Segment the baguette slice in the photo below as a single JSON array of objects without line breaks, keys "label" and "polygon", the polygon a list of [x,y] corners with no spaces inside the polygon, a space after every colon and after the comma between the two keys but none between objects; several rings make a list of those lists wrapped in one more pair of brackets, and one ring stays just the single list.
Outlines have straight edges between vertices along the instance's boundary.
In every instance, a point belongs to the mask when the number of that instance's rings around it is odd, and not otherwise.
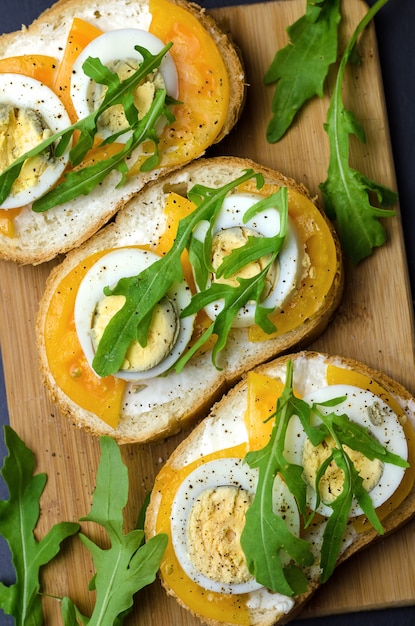
[{"label": "baguette slice", "polygon": [[[119,212],[115,221],[108,225],[82,246],[68,254],[62,263],[53,269],[47,281],[45,291],[40,303],[36,326],[38,352],[43,379],[52,399],[59,405],[61,412],[79,426],[97,436],[105,434],[114,437],[121,443],[160,440],[181,430],[195,421],[224,391],[235,383],[249,369],[297,346],[305,347],[325,329],[341,299],[343,283],[343,268],[340,246],[332,225],[311,200],[304,188],[279,173],[248,160],[234,157],[217,157],[210,159],[201,159],[148,185]],[[137,392],[137,385],[127,384],[120,412],[118,424],[110,426],[91,411],[81,407],[79,399],[83,392],[81,388],[70,395],[63,390],[59,382],[61,345],[67,344],[69,340],[59,334],[55,336],[55,343],[48,348],[48,339],[54,332],[61,315],[49,317],[49,310],[53,301],[59,308],[60,296],[56,299],[54,294],[61,292],[60,283],[77,266],[93,253],[113,248],[156,243],[165,229],[166,219],[164,212],[167,197],[172,190],[184,196],[196,183],[216,188],[233,181],[249,168],[264,175],[266,183],[285,186],[292,190],[294,200],[303,202],[320,218],[332,252],[331,280],[326,291],[311,312],[300,318],[297,325],[288,331],[260,341],[249,341],[247,328],[232,329],[226,347],[220,355],[221,371],[212,364],[210,349],[195,355],[180,374],[172,373],[167,376],[149,379]],[[305,270],[313,283],[313,266]],[[315,255],[320,259],[321,251],[317,248]],[[321,274],[328,275],[325,264]],[[307,292],[311,297],[314,291],[311,287]],[[55,366],[51,366],[50,360],[55,358]],[[71,293],[78,287],[72,286]]]},{"label": "baguette slice", "polygon": [[[222,124],[209,130],[209,139],[203,139],[194,144],[200,152],[187,156],[184,149],[179,163],[164,163],[148,172],[140,172],[129,177],[125,183],[116,189],[121,174],[114,171],[96,188],[87,196],[82,195],[59,206],[42,213],[33,212],[30,205],[24,206],[18,215],[12,217],[12,235],[0,230],[0,258],[22,264],[37,264],[45,262],[76,247],[89,238],[117,212],[125,201],[138,191],[149,181],[202,155],[211,143],[216,143],[229,133],[239,118],[244,103],[245,91],[244,71],[239,51],[230,38],[201,7],[185,0],[168,0],[173,13],[176,8],[191,15],[214,42],[224,63],[225,69],[229,77],[229,104]],[[104,31],[126,28],[137,28],[147,30],[151,20],[150,0],[135,0],[131,2],[121,2],[117,0],[106,0],[98,5],[92,0],[59,0],[27,28],[0,37],[0,60],[23,55],[45,55],[61,60],[73,19],[80,18]],[[201,135],[199,128],[191,129],[197,137]],[[2,211],[3,217],[7,217],[6,211]],[[202,74],[200,80],[205,80]]]},{"label": "baguette slice", "polygon": [[[292,598],[262,589],[234,597],[234,618],[230,619],[229,598],[222,596],[222,604],[214,594],[203,590],[186,576],[178,562],[172,544],[172,530],[178,519],[170,514],[179,486],[187,479],[193,490],[188,491],[190,500],[201,495],[191,493],[198,490],[195,468],[203,468],[204,464],[225,457],[243,458],[250,448],[246,412],[248,404],[249,374],[216,403],[207,417],[180,443],[156,478],[146,515],[145,530],[147,539],[162,531],[169,534],[169,546],[160,567],[160,576],[163,587],[182,606],[211,626],[229,624],[247,624],[258,626],[287,623],[300,614],[303,607],[320,585],[319,550],[325,518],[317,516],[309,531],[301,530],[301,536],[313,542],[314,565],[307,568],[308,587],[306,592]],[[385,534],[391,533],[410,520],[415,515],[414,457],[415,399],[406,389],[386,375],[352,359],[309,351],[304,351],[280,357],[253,370],[253,374],[264,375],[282,386],[285,382],[287,361],[291,360],[293,367],[293,389],[303,396],[329,384],[336,384],[344,379],[344,383],[370,390],[377,394],[381,390],[383,399],[392,407],[403,426],[408,446],[408,461],[410,465],[393,498],[399,493],[399,499],[380,514],[381,508],[377,508]],[[363,515],[349,519],[344,536],[342,549],[335,567],[380,537]],[[215,467],[214,484],[221,485],[231,484],[232,480]],[[253,449],[261,449],[269,438],[269,432],[261,445],[254,445]],[[327,373],[332,366],[335,370],[334,378]],[[178,511],[184,505],[178,500]],[[206,534],[206,547],[211,542]],[[258,551],[261,539],[258,535]],[[255,394],[255,402],[260,401]]]}]

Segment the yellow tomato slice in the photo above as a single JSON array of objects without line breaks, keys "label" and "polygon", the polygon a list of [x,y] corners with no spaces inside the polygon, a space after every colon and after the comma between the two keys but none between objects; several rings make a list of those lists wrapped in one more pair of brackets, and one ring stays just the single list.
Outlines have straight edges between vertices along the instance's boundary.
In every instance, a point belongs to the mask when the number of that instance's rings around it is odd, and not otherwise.
[{"label": "yellow tomato slice", "polygon": [[74,322],[74,305],[79,284],[86,273],[107,251],[103,250],[92,255],[83,261],[64,277],[53,294],[45,320],[44,331],[45,347],[50,370],[52,375],[60,389],[72,400],[82,408],[96,415],[114,429],[119,421],[121,404],[125,386],[125,381],[111,376],[103,378],[98,377],[89,365],[79,343]]},{"label": "yellow tomato slice", "polygon": [[245,421],[248,433],[249,447],[250,450],[258,450],[264,447],[268,442],[270,438],[274,420],[271,416],[275,413],[277,399],[279,398],[283,390],[284,386],[281,381],[252,371],[248,373],[247,382],[247,409],[245,415]]},{"label": "yellow tomato slice", "polygon": [[21,209],[17,208],[18,209],[11,209],[7,210],[3,209],[0,209],[0,234],[13,239],[16,235],[14,224],[14,218],[20,213]]},{"label": "yellow tomato slice", "polygon": [[72,24],[67,40],[63,56],[59,64],[53,85],[54,90],[60,98],[64,105],[72,122],[76,122],[77,117],[70,95],[70,85],[73,65],[79,55],[88,44],[102,33],[100,29],[85,21],[79,18],[75,17]]},{"label": "yellow tomato slice", "polygon": [[[71,270],[58,285],[52,297],[46,317],[44,331],[46,349],[50,370],[57,384],[66,395],[84,409],[93,413],[114,429],[119,421],[122,398],[126,383],[120,379],[110,376],[103,378],[98,377],[90,367],[84,355],[76,333],[74,318],[74,310],[76,295],[80,284],[87,271],[109,250],[102,250],[89,256]],[[169,194],[165,209],[167,216],[166,229],[153,250],[160,255],[165,254],[172,245],[177,231],[178,221],[194,208],[193,203],[175,194]],[[184,259],[186,277],[191,275],[190,263]],[[143,248],[150,246],[139,246]]]},{"label": "yellow tomato slice", "polygon": [[214,142],[222,128],[227,116],[230,92],[228,73],[220,53],[212,37],[195,16],[180,6],[171,4],[168,0],[150,0],[150,10],[152,17],[149,31],[165,43],[173,42],[170,52],[176,65],[179,82],[179,101],[184,103],[174,107],[175,122],[162,133],[159,145],[162,166],[172,166],[187,162],[197,157]]},{"label": "yellow tomato slice", "polygon": [[39,55],[30,54],[24,55],[0,59],[0,73],[10,73],[21,74],[38,80],[47,86],[52,88],[53,81],[57,66],[57,63],[55,58],[45,55]]}]

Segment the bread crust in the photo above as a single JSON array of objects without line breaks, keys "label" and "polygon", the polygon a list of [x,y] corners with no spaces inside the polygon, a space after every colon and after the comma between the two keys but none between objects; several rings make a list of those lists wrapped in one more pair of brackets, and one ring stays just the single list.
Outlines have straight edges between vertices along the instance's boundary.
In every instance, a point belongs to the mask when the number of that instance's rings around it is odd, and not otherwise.
[{"label": "bread crust", "polygon": [[[291,187],[311,200],[305,188],[279,173],[248,160],[234,157],[217,157],[210,159],[200,159],[179,170],[151,183],[119,212],[114,222],[108,225],[82,246],[68,254],[64,261],[53,269],[47,281],[44,294],[41,300],[36,325],[37,343],[41,373],[46,387],[63,414],[94,435],[106,434],[115,438],[121,443],[128,443],[160,440],[177,432],[195,422],[222,393],[236,383],[247,370],[298,346],[305,347],[325,329],[341,300],[343,284],[343,266],[340,246],[332,224],[325,218],[336,246],[337,260],[336,272],[330,289],[319,311],[295,329],[281,336],[255,343],[248,341],[247,329],[233,329],[223,355],[221,372],[212,366],[210,352],[194,358],[185,368],[186,376],[181,379],[165,379],[174,389],[175,398],[159,404],[140,417],[122,417],[117,429],[111,429],[100,419],[82,409],[69,399],[57,385],[50,371],[45,346],[44,325],[51,298],[62,278],[74,267],[93,252],[102,249],[155,242],[164,229],[163,210],[166,194],[172,188],[189,189],[196,183],[219,185],[236,179],[244,169],[251,168],[263,174],[266,181]],[[180,380],[186,381],[180,391]]]},{"label": "bread crust", "polygon": [[[178,168],[181,164],[176,166],[156,168],[149,172],[136,175],[118,189],[115,188],[120,176],[114,172],[96,189],[87,196],[83,196],[58,207],[50,209],[45,213],[33,213],[28,205],[14,220],[18,234],[13,238],[0,233],[0,258],[20,264],[38,264],[46,262],[78,246],[86,241],[116,214],[126,201],[150,181]],[[99,25],[110,20],[109,13],[117,11],[118,21],[122,10],[125,20],[124,27],[134,27],[141,13],[148,13],[149,0],[134,0],[126,3],[115,0],[106,0],[98,5],[94,0],[58,0],[52,7],[44,11],[31,25],[13,33],[4,34],[0,38],[0,58],[30,53],[47,54],[60,60],[73,17],[79,16]],[[220,52],[230,79],[230,100],[226,118],[214,142],[219,142],[229,133],[237,122],[244,106],[246,88],[244,70],[240,51],[232,40],[230,34],[223,31],[215,20],[196,4],[185,0],[168,0],[173,4],[186,10],[194,16],[211,36]]]},{"label": "bread crust", "polygon": [[[407,419],[415,430],[415,397],[397,381],[380,371],[372,369],[365,364],[350,358],[313,351],[305,351],[283,355],[272,361],[254,368],[253,372],[272,377],[280,377],[284,374],[287,361],[291,360],[295,371],[296,364],[302,362],[299,366],[303,372],[305,361],[310,369],[315,366],[320,367],[321,363],[330,364],[362,374],[380,385],[400,406],[404,413],[403,420]],[[179,471],[185,465],[202,456],[201,446],[202,440],[206,446],[206,433],[215,432],[215,422],[222,430],[227,428],[227,416],[232,415],[236,431],[238,419],[243,424],[245,411],[247,404],[247,375],[238,383],[212,407],[209,413],[178,446],[165,464]],[[385,533],[380,536],[371,526],[363,532],[352,531],[350,535],[352,539],[339,557],[336,567],[361,550],[375,542],[396,531],[415,516],[415,484],[411,491],[396,509],[381,520]],[[252,614],[250,625],[268,626],[285,624],[296,618],[313,595],[320,587],[319,580],[313,579],[309,584],[307,592],[295,598],[295,604],[287,614],[275,612],[271,615]],[[160,494],[153,490],[145,518],[145,533],[147,540],[156,534],[157,519],[160,503]],[[178,597],[162,577],[161,582],[167,594],[175,598],[179,604],[201,619],[201,616],[194,612]],[[224,622],[203,618],[203,622],[212,626],[218,626]]]}]

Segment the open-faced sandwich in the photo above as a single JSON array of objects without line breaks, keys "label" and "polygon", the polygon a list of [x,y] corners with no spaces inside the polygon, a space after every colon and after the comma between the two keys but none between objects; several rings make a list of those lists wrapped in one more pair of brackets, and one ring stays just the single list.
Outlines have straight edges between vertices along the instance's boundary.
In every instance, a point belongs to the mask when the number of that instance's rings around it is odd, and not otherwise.
[{"label": "open-faced sandwich", "polygon": [[221,140],[235,124],[243,106],[245,91],[244,73],[238,50],[210,16],[196,4],[182,0],[136,0],[132,2],[60,0],[37,19],[28,29],[0,36],[0,258],[17,262],[35,264],[47,261],[85,241],[113,216],[124,202],[147,182],[202,155],[209,146]]},{"label": "open-faced sandwich", "polygon": [[148,185],[117,214],[117,218],[51,270],[41,302],[36,326],[41,372],[52,399],[74,423],[96,435],[109,434],[121,443],[150,441],[164,438],[190,424],[249,369],[297,346],[305,346],[325,329],[342,296],[343,271],[340,247],[333,227],[302,187],[278,173],[243,158],[219,157],[199,160]]},{"label": "open-faced sandwich", "polygon": [[210,413],[177,448],[156,477],[146,517],[146,537],[162,532],[168,534],[169,542],[160,570],[161,581],[169,594],[207,625],[269,625],[286,623],[295,617],[315,590],[330,577],[337,565],[384,534],[393,531],[415,514],[415,399],[398,383],[381,373],[353,360],[314,352],[300,352],[281,357],[252,371],[213,407]]}]

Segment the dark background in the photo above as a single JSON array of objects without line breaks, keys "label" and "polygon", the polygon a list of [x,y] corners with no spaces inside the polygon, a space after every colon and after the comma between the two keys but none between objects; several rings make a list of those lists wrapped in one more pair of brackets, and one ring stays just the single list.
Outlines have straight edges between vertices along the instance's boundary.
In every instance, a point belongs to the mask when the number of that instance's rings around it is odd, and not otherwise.
[{"label": "dark background", "polygon": [[[415,0],[390,0],[375,17],[375,23],[391,138],[405,239],[412,293],[415,294],[415,210],[412,185],[415,175],[415,119],[414,114],[415,92]],[[290,622],[294,625],[318,626],[415,626],[415,606],[371,611]],[[41,12],[52,4],[52,0],[0,0],[0,32],[11,32],[31,23]],[[6,545],[0,541],[0,581],[9,585],[13,580],[13,570],[10,564]],[[3,378],[2,366],[0,361],[0,424],[8,423],[7,406]],[[200,5],[209,8],[244,4],[244,0],[199,0]],[[0,626],[8,626],[14,623],[13,618],[6,618],[0,608]],[[0,481],[0,499],[7,498],[7,490]],[[0,437],[0,458],[4,458],[5,452],[2,437]],[[408,349],[413,349],[411,336],[408,340]],[[347,0],[342,0],[342,9],[347,8]],[[385,280],[400,279],[392,276],[385,277]],[[369,0],[368,4],[373,5],[375,0]],[[408,558],[415,558],[415,555],[408,554]]]}]

